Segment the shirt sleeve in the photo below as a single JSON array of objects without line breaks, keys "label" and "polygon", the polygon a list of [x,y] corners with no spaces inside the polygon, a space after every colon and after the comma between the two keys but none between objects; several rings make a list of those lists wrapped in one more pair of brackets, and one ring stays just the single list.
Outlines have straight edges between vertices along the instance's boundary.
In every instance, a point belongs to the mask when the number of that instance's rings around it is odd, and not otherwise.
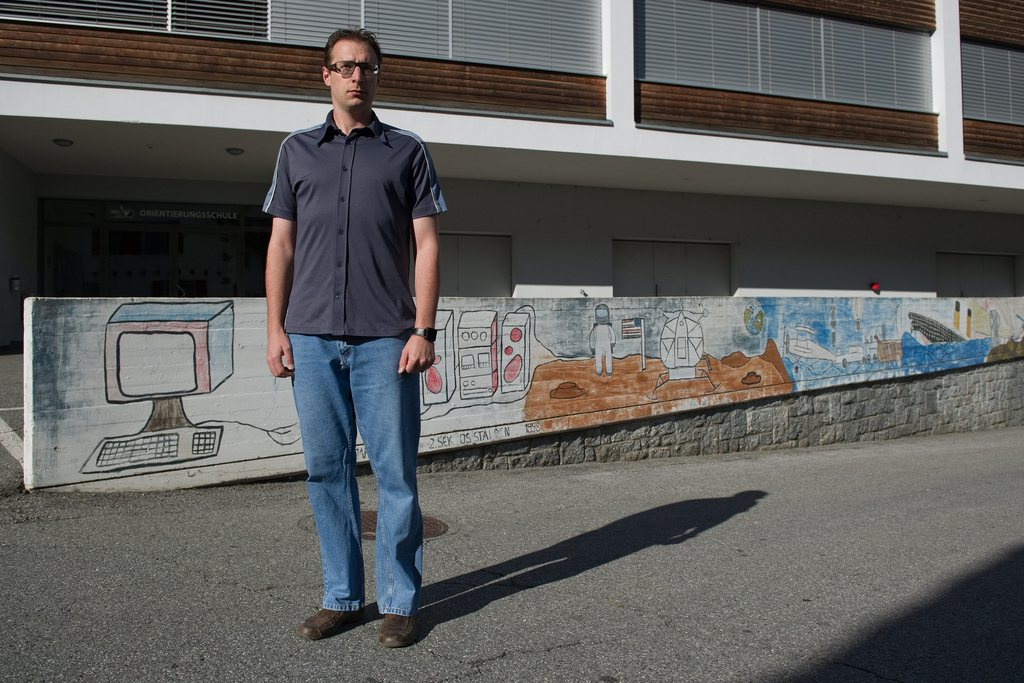
[{"label": "shirt sleeve", "polygon": [[281,144],[270,188],[267,194],[263,207],[264,212],[276,217],[294,221],[297,215],[294,189],[290,177],[287,138]]},{"label": "shirt sleeve", "polygon": [[412,177],[413,183],[413,208],[411,214],[414,219],[446,212],[447,208],[436,174],[432,159],[425,144],[420,140],[419,151],[415,157]]}]

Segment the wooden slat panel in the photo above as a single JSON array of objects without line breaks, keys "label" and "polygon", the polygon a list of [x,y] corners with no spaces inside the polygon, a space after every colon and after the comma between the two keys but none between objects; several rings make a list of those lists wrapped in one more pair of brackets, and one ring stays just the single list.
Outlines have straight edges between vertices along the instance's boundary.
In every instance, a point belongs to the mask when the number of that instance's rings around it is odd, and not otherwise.
[{"label": "wooden slat panel", "polygon": [[871,107],[679,86],[648,83],[637,83],[637,118],[640,123],[694,129],[734,132],[812,140],[836,141],[867,146],[903,149],[936,150],[938,145],[937,118],[934,114],[908,112]]},{"label": "wooden slat panel", "polygon": [[963,38],[994,42],[1017,47],[1024,47],[1024,0],[960,0],[961,34]]},{"label": "wooden slat panel", "polygon": [[901,0],[897,2],[890,0],[767,0],[760,4],[773,5],[796,10],[807,11],[869,21],[894,26],[930,31],[935,30],[936,25],[934,0]]},{"label": "wooden slat panel", "polygon": [[[222,90],[329,97],[320,77],[321,49],[271,44],[39,24],[0,22],[0,72],[58,76],[65,79],[89,79]],[[378,99],[380,103],[418,104],[446,108],[603,120],[605,116],[605,78],[395,56],[386,58]]]},{"label": "wooden slat panel", "polygon": [[1024,126],[999,123],[969,119],[964,119],[964,136],[965,152],[969,156],[1000,158],[1024,162]]}]

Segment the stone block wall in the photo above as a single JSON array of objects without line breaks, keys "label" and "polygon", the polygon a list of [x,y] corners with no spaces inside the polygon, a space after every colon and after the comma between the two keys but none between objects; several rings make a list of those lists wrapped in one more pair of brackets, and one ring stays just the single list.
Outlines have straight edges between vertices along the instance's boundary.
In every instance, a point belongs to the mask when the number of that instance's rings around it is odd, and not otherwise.
[{"label": "stone block wall", "polygon": [[1024,425],[1024,361],[1016,360],[936,374],[824,390],[759,401],[586,429],[423,456],[419,471],[427,472],[548,466],[594,462],[631,461],[653,458],[716,455],[759,450],[823,446],[840,443],[883,440]]}]

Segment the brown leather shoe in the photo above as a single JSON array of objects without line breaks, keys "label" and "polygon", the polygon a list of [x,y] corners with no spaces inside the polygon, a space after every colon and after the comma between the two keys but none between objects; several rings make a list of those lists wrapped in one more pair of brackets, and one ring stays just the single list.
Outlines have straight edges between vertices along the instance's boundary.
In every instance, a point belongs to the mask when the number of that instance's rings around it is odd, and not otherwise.
[{"label": "brown leather shoe", "polygon": [[297,632],[300,637],[310,640],[317,640],[335,635],[347,626],[357,624],[362,620],[364,612],[363,608],[352,611],[339,611],[321,608],[317,613],[306,620],[298,628]]},{"label": "brown leather shoe", "polygon": [[405,616],[393,614],[384,614],[383,623],[379,631],[378,640],[382,646],[392,648],[406,647],[414,643],[417,635],[416,620],[415,616]]}]

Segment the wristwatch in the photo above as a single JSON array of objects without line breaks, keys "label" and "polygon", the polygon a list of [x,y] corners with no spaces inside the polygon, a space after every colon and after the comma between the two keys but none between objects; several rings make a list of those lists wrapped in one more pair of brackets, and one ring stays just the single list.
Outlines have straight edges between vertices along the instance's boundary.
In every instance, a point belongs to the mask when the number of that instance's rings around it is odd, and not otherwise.
[{"label": "wristwatch", "polygon": [[435,328],[427,327],[413,327],[411,333],[413,335],[420,336],[432,343],[436,341],[437,331]]}]

